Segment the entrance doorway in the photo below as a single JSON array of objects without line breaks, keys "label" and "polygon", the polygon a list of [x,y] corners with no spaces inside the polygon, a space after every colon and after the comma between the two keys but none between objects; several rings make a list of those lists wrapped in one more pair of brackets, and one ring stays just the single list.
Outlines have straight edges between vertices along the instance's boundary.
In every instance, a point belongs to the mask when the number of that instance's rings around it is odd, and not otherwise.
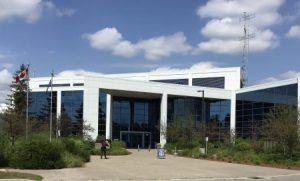
[{"label": "entrance doorway", "polygon": [[151,148],[151,136],[152,138],[151,132],[146,132],[128,131],[120,131],[120,140],[124,141],[126,144],[128,149],[129,148],[147,148],[150,146]]}]

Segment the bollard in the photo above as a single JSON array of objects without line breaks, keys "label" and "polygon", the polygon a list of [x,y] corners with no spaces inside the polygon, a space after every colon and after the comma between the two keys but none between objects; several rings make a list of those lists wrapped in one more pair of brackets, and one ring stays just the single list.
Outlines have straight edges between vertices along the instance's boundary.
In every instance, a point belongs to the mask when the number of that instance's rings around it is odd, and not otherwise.
[{"label": "bollard", "polygon": [[149,144],[148,149],[149,153],[151,149],[151,145]]},{"label": "bollard", "polygon": [[138,153],[140,150],[140,145],[138,143]]}]

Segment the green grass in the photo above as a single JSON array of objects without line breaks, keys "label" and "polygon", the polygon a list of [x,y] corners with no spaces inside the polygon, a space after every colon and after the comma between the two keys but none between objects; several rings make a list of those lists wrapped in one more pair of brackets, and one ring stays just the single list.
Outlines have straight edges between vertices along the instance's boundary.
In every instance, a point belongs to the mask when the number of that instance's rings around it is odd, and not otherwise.
[{"label": "green grass", "polygon": [[27,179],[40,181],[44,178],[43,177],[38,175],[26,173],[14,172],[1,172],[0,170],[0,179]]}]

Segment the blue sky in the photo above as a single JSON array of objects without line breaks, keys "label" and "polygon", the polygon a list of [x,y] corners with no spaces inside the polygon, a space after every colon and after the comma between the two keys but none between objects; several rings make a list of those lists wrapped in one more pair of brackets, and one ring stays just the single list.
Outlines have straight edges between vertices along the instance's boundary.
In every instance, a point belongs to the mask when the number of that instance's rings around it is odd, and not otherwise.
[{"label": "blue sky", "polygon": [[49,76],[52,69],[58,74],[67,70],[72,74],[89,72],[112,73],[141,72],[149,71],[164,67],[164,69],[180,69],[205,66],[210,67],[225,67],[240,66],[242,59],[242,44],[239,40],[243,32],[243,25],[238,19],[244,11],[255,14],[255,18],[251,20],[249,30],[257,35],[250,43],[250,51],[248,69],[249,84],[253,84],[262,81],[269,81],[299,76],[300,68],[300,0],[262,0],[258,1],[246,0],[212,0],[208,1],[190,0],[143,0],[91,0],[87,1],[77,0],[0,0],[0,76],[0,96],[3,97],[11,75],[18,68],[21,63],[31,63],[31,75],[40,76]]}]

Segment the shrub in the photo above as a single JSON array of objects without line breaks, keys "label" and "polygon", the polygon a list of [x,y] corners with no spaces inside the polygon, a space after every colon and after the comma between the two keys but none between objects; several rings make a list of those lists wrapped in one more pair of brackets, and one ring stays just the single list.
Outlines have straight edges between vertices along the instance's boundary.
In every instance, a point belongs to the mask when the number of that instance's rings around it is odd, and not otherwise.
[{"label": "shrub", "polygon": [[50,143],[47,139],[47,141],[43,139],[39,139],[39,137],[35,137],[37,138],[32,138],[27,140],[23,139],[20,139],[20,140],[16,142],[13,154],[12,155],[9,163],[11,167],[30,169],[47,169],[60,168],[64,167],[64,164],[61,158],[61,154],[63,146],[59,143]]},{"label": "shrub", "polygon": [[238,153],[235,153],[233,157],[233,161],[238,162],[240,162],[244,160],[244,154],[240,152],[236,152]]},{"label": "shrub", "polygon": [[107,154],[110,155],[128,155],[129,153],[125,148],[125,143],[122,141],[112,141],[110,145],[110,149],[107,150]]},{"label": "shrub", "polygon": [[63,138],[62,141],[65,147],[66,151],[67,151],[74,155],[80,156],[83,160],[83,161],[88,162],[90,159],[91,149],[88,142],[81,140],[83,139],[75,138]]},{"label": "shrub", "polygon": [[244,140],[237,140],[237,141],[234,147],[236,149],[234,150],[241,151],[246,151],[251,149],[251,147],[249,143],[250,142],[248,142]]},{"label": "shrub", "polygon": [[265,145],[264,147],[264,142],[262,141],[254,141],[253,143],[252,141],[252,146],[253,150],[257,153],[262,153],[266,150],[264,150]]},{"label": "shrub", "polygon": [[9,161],[9,165],[13,167],[19,168],[34,169],[48,169],[68,167],[76,167],[81,166],[84,162],[89,161],[90,157],[91,149],[91,144],[89,141],[85,141],[79,138],[68,138],[54,139],[50,143],[48,136],[40,134],[30,136],[27,140],[23,138],[19,139],[12,150],[12,153]]},{"label": "shrub", "polygon": [[8,163],[9,154],[11,151],[11,145],[8,141],[8,138],[0,135],[0,167],[8,166],[9,162]]},{"label": "shrub", "polygon": [[66,151],[66,153],[65,151],[62,155],[62,160],[64,164],[64,166],[68,168],[77,167],[81,167],[83,164],[83,159],[80,157],[72,154]]}]

